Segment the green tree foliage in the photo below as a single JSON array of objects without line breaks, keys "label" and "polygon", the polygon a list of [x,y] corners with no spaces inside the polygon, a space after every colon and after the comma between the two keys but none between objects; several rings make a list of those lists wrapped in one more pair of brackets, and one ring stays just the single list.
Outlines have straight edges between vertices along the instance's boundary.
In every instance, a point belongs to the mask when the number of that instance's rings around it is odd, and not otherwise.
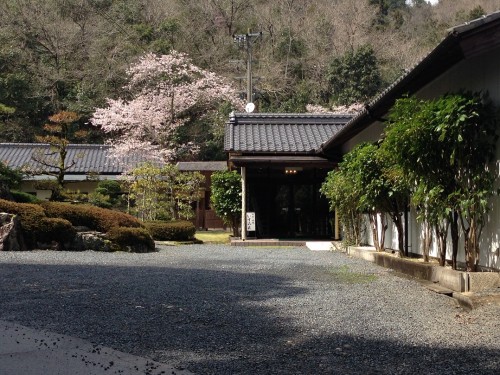
[{"label": "green tree foliage", "polygon": [[375,246],[379,250],[383,250],[385,231],[387,227],[384,218],[384,213],[388,214],[396,226],[398,233],[398,244],[401,256],[405,255],[404,238],[403,215],[408,197],[408,193],[405,182],[400,169],[395,166],[387,153],[376,145],[365,143],[359,145],[345,155],[337,171],[330,172],[321,189],[322,194],[326,196],[330,202],[332,210],[337,210],[338,215],[344,223],[344,230],[349,242],[359,244],[361,232],[361,214],[366,213],[369,218]]},{"label": "green tree foliage", "polygon": [[327,78],[329,82],[331,99],[335,105],[349,105],[358,102],[365,102],[379,91],[382,86],[382,81],[378,63],[374,50],[371,46],[365,45],[354,51],[348,51],[344,56],[333,59],[329,67]]},{"label": "green tree foliage", "polygon": [[[127,98],[125,69],[147,52],[167,54],[173,49],[189,54],[195,65],[229,78],[245,76],[245,64],[234,64],[234,60],[246,59],[245,53],[235,47],[232,35],[252,31],[263,31],[263,38],[253,46],[256,104],[259,110],[282,111],[303,111],[306,104],[327,104],[331,98],[327,76],[330,63],[365,45],[371,45],[379,59],[378,65],[383,81],[391,81],[399,76],[402,70],[411,67],[435,46],[452,26],[498,9],[498,0],[465,0],[443,1],[433,7],[421,0],[408,2],[402,0],[320,0],[312,2],[283,0],[250,2],[245,0],[164,0],[160,1],[144,0],[1,0],[0,5],[0,104],[15,109],[14,113],[0,114],[0,141],[33,142],[41,132],[47,117],[64,109],[78,113],[84,124],[96,108],[103,107],[107,98]],[[200,135],[210,126],[196,120],[200,112],[193,111],[190,122]],[[80,142],[99,142],[106,136],[95,130]],[[207,141],[207,155],[214,153],[212,138]],[[245,79],[233,80],[245,92]],[[300,92],[301,86],[310,88],[306,99]],[[179,137],[189,133],[186,128]]]},{"label": "green tree foliage", "polygon": [[390,194],[391,188],[389,181],[385,178],[380,161],[380,154],[378,146],[370,143],[362,143],[355,148],[345,156],[343,163],[344,168],[348,170],[353,182],[353,188],[358,191],[359,199],[359,206],[360,210],[368,215],[372,232],[373,242],[378,252],[384,250],[384,246],[385,234],[387,227],[385,220],[385,214],[390,207],[389,202],[393,195]]},{"label": "green tree foliage", "polygon": [[93,192],[89,194],[88,199],[89,203],[104,208],[111,208],[116,206],[121,203],[122,190],[121,186],[119,182],[115,180],[102,180],[98,182],[96,189]]},{"label": "green tree foliage", "polygon": [[181,172],[173,165],[167,164],[163,166],[157,166],[150,163],[146,163],[129,172],[126,179],[129,192],[129,198],[132,202],[130,207],[130,211],[143,221],[186,219],[191,219],[194,215],[191,204],[199,199],[200,189],[204,180],[204,176],[197,172]]},{"label": "green tree foliage", "polygon": [[238,232],[238,228],[241,214],[241,176],[235,171],[219,171],[212,174],[211,196],[210,200],[212,207],[218,216],[223,220],[226,225],[230,225],[233,231],[233,235],[236,236]]},{"label": "green tree foliage", "polygon": [[65,182],[64,178],[67,172],[75,165],[77,161],[68,159],[68,147],[71,140],[81,138],[85,136],[86,132],[78,129],[78,123],[79,117],[75,112],[62,111],[49,117],[49,122],[44,125],[45,135],[36,137],[39,142],[49,144],[50,148],[49,152],[42,150],[33,153],[32,159],[39,165],[28,173],[39,175],[53,175],[56,179],[56,183],[51,186],[52,193],[50,199],[56,201],[64,200],[63,190],[65,186]]},{"label": "green tree foliage", "polygon": [[10,189],[13,189],[18,188],[21,183],[22,179],[22,174],[20,171],[12,169],[0,161],[0,182]]},{"label": "green tree foliage", "polygon": [[384,27],[390,24],[391,16],[395,18],[399,17],[400,11],[406,9],[408,5],[406,0],[368,0],[369,4],[377,6],[378,10],[377,13],[377,17],[375,21],[378,27]]},{"label": "green tree foliage", "polygon": [[330,204],[330,209],[338,215],[343,231],[343,240],[346,245],[359,245],[361,241],[363,225],[362,214],[360,207],[360,191],[356,188],[354,179],[349,175],[349,171],[340,163],[339,169],[329,172],[325,181],[322,185],[320,191],[327,199]]},{"label": "green tree foliage", "polygon": [[479,246],[481,235],[489,208],[495,177],[490,164],[494,157],[497,138],[496,129],[498,121],[493,106],[487,98],[477,93],[448,94],[435,100],[427,101],[408,98],[399,100],[391,112],[390,121],[383,147],[393,156],[413,184],[413,200],[417,206],[423,207],[425,218],[435,225],[441,225],[435,229],[442,238],[441,243],[446,241],[448,225],[450,225],[453,244],[453,265],[456,269],[456,254],[458,247],[458,225],[460,225],[465,243],[465,256],[468,270],[476,270],[480,255]]},{"label": "green tree foliage", "polygon": [[463,9],[457,12],[455,17],[457,22],[461,23],[471,21],[475,19],[479,18],[486,14],[485,10],[479,5],[468,11]]}]

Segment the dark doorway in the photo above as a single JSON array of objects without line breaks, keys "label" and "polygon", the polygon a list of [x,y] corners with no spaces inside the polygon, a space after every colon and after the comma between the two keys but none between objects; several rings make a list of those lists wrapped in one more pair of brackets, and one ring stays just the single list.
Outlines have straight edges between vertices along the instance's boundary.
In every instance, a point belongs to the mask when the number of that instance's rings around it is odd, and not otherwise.
[{"label": "dark doorway", "polygon": [[268,168],[264,169],[249,169],[247,182],[248,190],[247,210],[255,212],[256,218],[256,238],[328,238],[332,237],[332,231],[327,201],[319,194],[319,189],[328,171],[315,169],[301,170],[293,175],[284,174],[284,169]]}]

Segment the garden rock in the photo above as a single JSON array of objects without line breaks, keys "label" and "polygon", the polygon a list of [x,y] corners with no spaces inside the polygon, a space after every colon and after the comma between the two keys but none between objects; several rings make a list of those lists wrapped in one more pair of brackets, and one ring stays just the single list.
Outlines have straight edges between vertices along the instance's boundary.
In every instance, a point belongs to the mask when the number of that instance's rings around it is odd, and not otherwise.
[{"label": "garden rock", "polygon": [[26,250],[25,244],[23,239],[19,220],[17,216],[13,214],[5,213],[0,213],[0,251],[19,251]]},{"label": "garden rock", "polygon": [[83,251],[87,250],[102,251],[107,252],[112,251],[110,247],[110,241],[106,239],[104,234],[100,232],[92,231],[85,232],[77,232],[75,239],[65,247],[74,251]]},{"label": "garden rock", "polygon": [[147,253],[152,252],[151,248],[144,244],[140,244],[124,245],[120,246],[119,244],[113,244],[111,250],[114,251],[120,251],[132,253]]}]

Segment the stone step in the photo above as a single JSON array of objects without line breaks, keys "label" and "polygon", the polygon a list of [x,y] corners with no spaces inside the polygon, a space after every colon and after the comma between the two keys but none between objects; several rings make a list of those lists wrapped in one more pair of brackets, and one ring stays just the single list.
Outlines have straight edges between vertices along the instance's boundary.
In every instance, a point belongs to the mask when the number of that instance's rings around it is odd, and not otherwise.
[{"label": "stone step", "polygon": [[315,251],[331,251],[334,249],[331,241],[307,241],[306,243],[306,247],[310,250]]}]

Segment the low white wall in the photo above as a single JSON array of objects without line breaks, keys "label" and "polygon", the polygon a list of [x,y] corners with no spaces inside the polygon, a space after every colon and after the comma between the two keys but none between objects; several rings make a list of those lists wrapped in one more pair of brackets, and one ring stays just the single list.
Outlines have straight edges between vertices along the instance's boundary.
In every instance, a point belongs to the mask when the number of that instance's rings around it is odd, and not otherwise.
[{"label": "low white wall", "polygon": [[[500,202],[497,203],[489,214],[488,223],[483,232],[480,244],[480,260],[479,265],[489,269],[500,270],[500,241],[498,231],[500,223],[500,212],[499,208]],[[412,209],[409,216],[409,252],[418,255],[423,255],[422,248],[423,228],[421,224],[417,222],[415,213]],[[397,229],[387,215],[388,223],[388,227],[385,237],[385,249],[399,250],[398,246]],[[371,246],[374,245],[372,234],[368,219],[366,215],[365,220],[366,231],[364,233],[363,242]],[[460,230],[459,247],[457,261],[460,263],[465,263],[464,243],[462,234]],[[439,258],[439,252],[435,234],[433,233],[433,239],[430,250],[429,256]],[[447,244],[447,260],[451,260],[452,256],[452,243],[450,235],[448,235]],[[493,199],[498,201],[498,196]]]}]

